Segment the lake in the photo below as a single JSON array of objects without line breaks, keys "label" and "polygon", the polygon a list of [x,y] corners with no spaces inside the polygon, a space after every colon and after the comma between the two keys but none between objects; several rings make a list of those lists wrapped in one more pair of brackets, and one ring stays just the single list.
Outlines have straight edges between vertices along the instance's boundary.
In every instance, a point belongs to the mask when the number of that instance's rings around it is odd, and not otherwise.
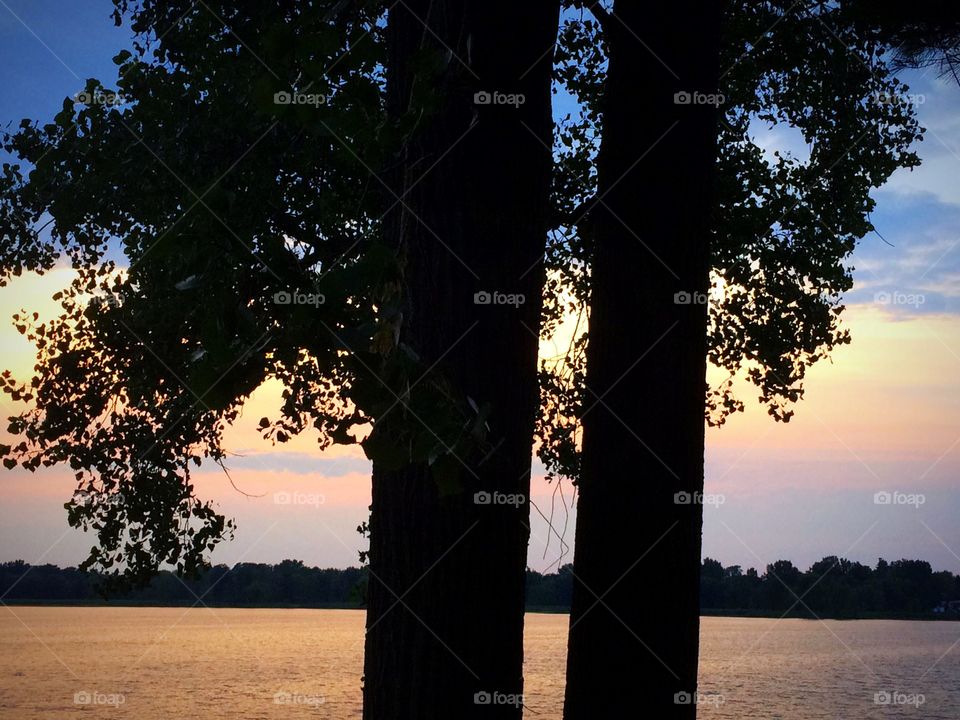
[{"label": "lake", "polygon": [[[52,607],[4,607],[0,607],[0,717],[21,720],[56,718],[126,718],[142,720],[219,717],[265,720],[284,718],[359,719],[364,612],[351,610]],[[792,720],[910,717],[928,720],[960,719],[960,622],[782,620],[708,617],[703,619],[700,700],[702,718]],[[561,717],[567,615],[527,614],[525,700],[532,719],[557,720]]]}]

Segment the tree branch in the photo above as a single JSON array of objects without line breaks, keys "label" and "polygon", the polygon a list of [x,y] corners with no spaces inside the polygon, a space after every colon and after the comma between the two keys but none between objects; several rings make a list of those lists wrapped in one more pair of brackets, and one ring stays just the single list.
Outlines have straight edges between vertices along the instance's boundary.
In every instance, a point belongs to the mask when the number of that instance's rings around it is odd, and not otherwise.
[{"label": "tree branch", "polygon": [[601,0],[593,0],[587,6],[598,22],[605,33],[610,34],[612,30],[613,18],[612,14],[603,6]]}]

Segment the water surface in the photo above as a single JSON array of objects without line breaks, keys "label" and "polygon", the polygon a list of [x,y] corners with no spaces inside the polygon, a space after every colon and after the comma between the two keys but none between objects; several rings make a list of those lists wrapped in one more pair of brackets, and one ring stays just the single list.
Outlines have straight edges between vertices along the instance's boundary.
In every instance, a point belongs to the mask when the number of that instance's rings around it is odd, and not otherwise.
[{"label": "water surface", "polygon": [[[0,718],[31,720],[54,718],[108,718],[146,720],[229,717],[241,719],[318,718],[345,720],[359,718],[364,612],[348,610],[8,607],[0,607]],[[818,621],[727,618],[703,618],[699,717],[709,720],[752,718],[794,720],[912,717],[927,720],[958,720],[960,713],[960,622]],[[561,719],[567,615],[528,614],[526,628],[526,699],[530,718]]]}]

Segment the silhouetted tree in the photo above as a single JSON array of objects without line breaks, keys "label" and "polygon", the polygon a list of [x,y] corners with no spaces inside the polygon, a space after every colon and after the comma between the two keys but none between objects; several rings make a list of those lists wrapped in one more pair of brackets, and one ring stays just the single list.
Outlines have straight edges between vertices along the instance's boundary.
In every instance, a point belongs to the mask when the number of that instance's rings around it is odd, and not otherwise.
[{"label": "silhouetted tree", "polygon": [[[699,496],[703,487],[703,420],[707,310],[704,302],[678,304],[678,293],[706,296],[709,278],[707,242],[713,198],[713,173],[717,132],[717,104],[677,103],[677,96],[718,97],[720,20],[719,5],[681,2],[614,3],[615,19],[607,22],[610,53],[603,108],[603,137],[597,161],[597,196],[591,212],[596,244],[591,266],[590,341],[587,350],[587,391],[580,476],[565,708],[566,720],[629,716],[639,706],[656,717],[694,717],[695,705],[676,705],[675,694],[696,692],[699,624],[700,523],[696,506],[674,503],[676,493]],[[649,593],[651,583],[663,590]]]},{"label": "silhouetted tree", "polygon": [[[523,491],[528,482],[531,375],[536,346],[542,196],[549,134],[549,48],[556,7],[548,2],[479,12],[475,3],[402,3],[390,19],[388,54],[383,2],[214,4],[117,0],[117,20],[128,16],[139,39],[116,59],[121,75],[116,93],[93,81],[47,125],[24,123],[3,145],[35,167],[3,166],[0,255],[6,276],[51,269],[65,255],[78,277],[60,297],[65,314],[49,324],[28,313],[17,324],[44,352],[34,380],[3,379],[11,399],[32,404],[9,425],[22,442],[0,448],[7,466],[37,467],[67,461],[76,473],[79,494],[67,505],[71,525],[96,529],[99,543],[83,567],[101,569],[103,580],[143,582],[169,562],[188,575],[206,567],[205,555],[232,530],[229,522],[194,494],[190,465],[223,460],[222,432],[266,378],[286,386],[280,417],[259,422],[265,436],[279,443],[312,426],[323,444],[356,442],[357,429],[374,423],[363,448],[375,463],[371,548],[371,627],[367,698],[378,714],[476,712],[465,691],[518,688],[525,513],[471,505],[472,491]],[[844,259],[871,227],[869,190],[917,159],[908,149],[919,133],[909,105],[876,100],[903,91],[875,51],[891,39],[865,29],[846,4],[777,2],[728,4],[721,65],[716,64],[718,24],[696,4],[591,6],[603,23],[567,22],[558,47],[559,77],[584,103],[584,114],[560,124],[553,224],[569,236],[549,248],[544,334],[567,312],[591,306],[590,381],[585,385],[587,333],[577,334],[566,366],[543,369],[542,454],[552,472],[580,476],[582,497],[568,713],[625,708],[621,679],[642,679],[650,708],[688,716],[692,709],[668,706],[668,690],[695,684],[700,506],[673,503],[673,492],[702,488],[702,410],[716,422],[741,406],[726,382],[703,398],[704,358],[734,374],[744,369],[775,417],[788,420],[808,366],[848,339],[838,323],[840,294],[852,284]],[[813,149],[809,158],[764,157],[749,128],[756,121],[795,125]],[[412,587],[410,598],[481,672],[467,672],[392,602]],[[458,623],[468,614],[425,592],[463,590],[503,621],[491,632]],[[488,81],[523,88],[528,100],[518,111],[473,103]],[[529,301],[500,329],[505,307],[480,313],[474,292],[521,291]],[[676,99],[675,92],[712,91],[718,74],[726,101],[715,154],[714,104]],[[410,695],[419,679],[390,642],[441,673],[429,698]],[[614,669],[624,625],[654,645],[650,654],[638,643]],[[419,576],[453,546],[455,573],[443,579]],[[641,572],[662,582],[643,613]],[[505,579],[489,588],[476,578],[499,560]],[[624,491],[618,475],[633,464],[643,478]],[[110,258],[118,238],[130,266],[123,273]],[[582,472],[578,452],[578,418],[586,420]],[[394,540],[416,527],[410,556]],[[715,156],[720,164],[716,200],[708,194]],[[269,598],[271,584],[256,582],[251,594]],[[293,568],[279,576],[295,592]],[[492,662],[497,642],[508,661]],[[887,580],[896,596],[899,568]]]},{"label": "silhouetted tree", "polygon": [[[598,3],[585,3],[599,20],[609,52],[599,55],[588,40],[597,35],[595,23],[567,30],[565,52],[574,59],[567,81],[591,109],[566,130],[572,148],[561,168],[563,186],[578,188],[583,202],[562,205],[561,223],[576,230],[556,252],[558,272],[568,267],[568,287],[589,311],[589,327],[560,368],[545,368],[546,404],[582,422],[542,424],[543,458],[555,472],[577,478],[580,493],[565,717],[571,720],[596,713],[628,714],[634,700],[617,689],[633,686],[651,712],[663,717],[694,717],[695,707],[673,704],[674,693],[696,689],[698,598],[704,415],[716,423],[741,407],[729,381],[705,394],[706,360],[757,385],[773,416],[788,421],[808,366],[850,339],[838,324],[840,294],[853,284],[845,259],[871,227],[869,190],[883,183],[896,168],[918,163],[909,147],[919,133],[908,103],[881,103],[878,96],[903,92],[878,54],[878,40],[857,34],[844,8],[817,2],[727,3],[725,37],[718,61],[719,18],[698,5],[615,3],[612,15]],[[767,161],[749,129],[756,120],[796,126],[812,149],[807,161],[782,153]],[[583,172],[592,151],[590,136],[601,133],[596,182]],[[714,109],[724,104],[717,153]],[[711,196],[714,161],[720,166],[716,197]],[[644,593],[653,578],[662,593]],[[582,454],[575,453],[582,425]]]},{"label": "silhouetted tree", "polygon": [[721,563],[710,558],[705,558],[702,564],[700,575],[700,608],[717,608],[724,607],[724,587],[725,571]]},{"label": "silhouetted tree", "polygon": [[[439,362],[450,385],[482,405],[478,418],[461,431],[487,427],[490,447],[454,451],[411,463],[391,424],[404,407],[377,421],[371,438],[405,461],[374,457],[364,696],[365,719],[520,718],[522,711],[523,614],[533,430],[539,400],[536,387],[539,323],[550,189],[552,128],[551,101],[552,53],[559,21],[559,0],[473,2],[414,0],[393,6],[389,18],[388,109],[397,122],[424,96],[440,97],[438,107],[415,127],[401,149],[390,181],[399,202],[386,217],[386,243],[401,250],[404,270],[399,339],[429,365]],[[424,65],[425,52],[443,60],[439,68]],[[516,304],[497,304],[496,295],[522,298]],[[478,505],[480,495],[492,501]],[[477,702],[485,694],[492,702]]]},{"label": "silhouetted tree", "polygon": [[[306,429],[318,431],[321,446],[355,443],[363,427],[374,425],[362,446],[374,463],[365,718],[518,717],[519,704],[476,705],[475,692],[521,693],[523,591],[527,504],[475,504],[474,492],[528,496],[536,387],[536,357],[550,174],[550,77],[560,4],[549,0],[499,8],[474,2],[394,4],[388,17],[383,2],[196,3],[116,0],[116,21],[129,20],[136,34],[133,50],[119,53],[116,92],[91,79],[48,125],[24,122],[3,146],[33,168],[5,164],[0,180],[3,277],[50,269],[66,256],[77,277],[59,298],[64,314],[48,324],[27,313],[17,325],[43,352],[35,377],[24,382],[4,373],[3,390],[28,407],[9,424],[20,443],[0,448],[6,465],[31,469],[69,461],[79,489],[67,508],[71,525],[96,530],[98,541],[86,563],[109,589],[141,586],[168,563],[190,578],[206,567],[206,555],[232,532],[232,524],[194,494],[190,467],[225,459],[221,438],[252,392],[269,379],[285,386],[278,417],[259,420],[264,436],[280,444]],[[253,603],[301,596],[299,569],[286,563],[267,578],[242,565],[234,573],[257,575],[246,591]],[[527,300],[516,304],[477,304],[481,290]],[[498,93],[489,106],[476,94]]]}]

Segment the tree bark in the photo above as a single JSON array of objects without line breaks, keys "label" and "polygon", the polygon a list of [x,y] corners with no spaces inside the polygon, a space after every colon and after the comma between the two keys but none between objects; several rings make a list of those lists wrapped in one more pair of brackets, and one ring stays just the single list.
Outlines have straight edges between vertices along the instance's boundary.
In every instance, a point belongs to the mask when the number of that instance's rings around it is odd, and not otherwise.
[{"label": "tree bark", "polygon": [[597,241],[593,265],[587,390],[579,496],[564,720],[584,720],[602,717],[695,718],[699,636],[699,575],[702,521],[701,504],[676,502],[676,493],[702,494],[703,472],[708,270],[708,238],[717,137],[717,112],[709,97],[688,97],[677,93],[717,95],[719,52],[719,3],[674,0],[643,3],[616,0],[614,17],[606,23],[610,47],[602,142],[598,163],[598,199],[591,210]]},{"label": "tree bark", "polygon": [[[529,495],[533,424],[538,405],[536,370],[551,166],[552,125],[551,106],[552,48],[558,28],[559,0],[516,3],[505,0],[407,0],[394,6],[389,19],[388,103],[395,119],[408,107],[416,83],[424,83],[423,51],[433,52],[444,64],[434,90],[438,107],[423,117],[392,174],[393,195],[404,199],[387,217],[387,239],[405,250],[407,287],[402,337],[428,365],[439,361],[438,370],[479,404],[491,403],[490,437],[497,448],[486,457],[461,457],[461,492],[441,494],[428,466],[413,465],[394,472],[374,464],[370,532],[370,574],[364,685],[364,720],[432,720],[521,717],[524,591],[529,512],[527,504],[475,504],[475,492]],[[520,306],[475,303],[476,292],[525,295]],[[524,95],[524,104],[477,103],[477,92]]]}]

